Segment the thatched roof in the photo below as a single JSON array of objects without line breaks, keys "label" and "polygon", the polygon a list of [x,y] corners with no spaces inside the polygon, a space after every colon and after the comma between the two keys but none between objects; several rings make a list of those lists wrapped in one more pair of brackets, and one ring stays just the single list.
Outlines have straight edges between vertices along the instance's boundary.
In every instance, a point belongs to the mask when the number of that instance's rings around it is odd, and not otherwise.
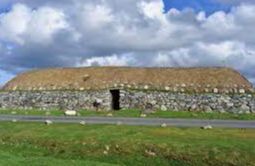
[{"label": "thatched roof", "polygon": [[212,88],[216,87],[220,89],[227,88],[238,88],[249,89],[253,86],[246,79],[235,70],[228,68],[142,68],[120,67],[87,67],[85,68],[61,68],[37,70],[27,72],[20,75],[10,81],[4,86],[3,90],[54,90],[61,89],[65,90],[72,89],[82,90],[91,89],[103,89],[120,86],[122,87],[137,88],[146,86],[145,88],[151,87],[155,88],[162,87],[175,87],[192,88],[196,87],[201,88]]}]

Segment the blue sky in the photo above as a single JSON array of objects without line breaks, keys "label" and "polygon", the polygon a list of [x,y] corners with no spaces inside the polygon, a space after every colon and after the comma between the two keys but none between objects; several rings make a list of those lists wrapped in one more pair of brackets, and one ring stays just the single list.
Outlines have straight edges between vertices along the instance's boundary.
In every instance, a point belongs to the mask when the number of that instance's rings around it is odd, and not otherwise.
[{"label": "blue sky", "polygon": [[12,3],[11,1],[13,0],[8,1],[10,0],[3,0],[5,1],[1,2],[0,7],[0,12],[5,12],[9,10],[10,10]]},{"label": "blue sky", "polygon": [[[101,66],[136,66],[181,67],[220,66],[224,65],[235,69],[247,77],[251,82],[255,83],[255,74],[253,70],[255,66],[255,36],[249,34],[255,34],[255,0],[249,0],[127,0],[31,0],[1,0],[0,7],[0,85],[21,72],[35,68],[60,67],[80,67],[96,65]],[[187,12],[187,8],[192,9]],[[165,12],[161,13],[163,8]]]},{"label": "blue sky", "polygon": [[7,80],[8,81],[14,77],[14,75],[6,72],[7,71],[1,71],[0,69],[0,85],[4,84]]},{"label": "blue sky", "polygon": [[221,10],[228,12],[231,8],[232,7],[230,4],[226,4],[220,3],[214,0],[163,0],[165,5],[165,9],[166,11],[170,9],[171,8],[176,8],[180,10],[182,10],[186,8],[190,8],[196,11],[197,12],[202,11],[206,11],[206,12],[208,15],[213,13],[214,12]]}]

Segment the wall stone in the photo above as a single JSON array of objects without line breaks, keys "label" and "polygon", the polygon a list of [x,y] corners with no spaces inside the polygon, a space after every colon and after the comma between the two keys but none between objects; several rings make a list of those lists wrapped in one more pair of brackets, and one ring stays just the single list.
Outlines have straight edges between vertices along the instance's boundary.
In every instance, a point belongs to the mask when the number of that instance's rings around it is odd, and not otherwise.
[{"label": "wall stone", "polygon": [[[211,112],[222,112],[220,113],[228,112],[240,114],[243,113],[255,113],[255,96],[251,94],[231,94],[209,93],[198,93],[194,94],[182,93],[176,93],[164,91],[148,91],[126,90],[120,90],[120,107],[126,109],[133,109],[135,108],[144,110],[149,112],[157,110],[168,111],[202,111],[210,113]],[[20,91],[0,92],[0,108],[4,109],[8,108],[17,109],[30,109],[34,108],[45,109],[50,109],[54,108],[63,109],[73,109],[77,110],[82,109],[86,109],[93,110],[97,109],[104,110],[110,110],[112,98],[109,90],[104,90],[102,91]]]},{"label": "wall stone", "polygon": [[0,92],[0,108],[5,109],[5,108],[20,109],[30,109],[34,108],[45,109],[51,109],[55,108],[60,109],[89,109],[93,110],[98,109],[109,110],[111,102],[111,98],[108,91],[85,91],[87,92],[79,91],[40,91],[36,92],[32,91],[13,91],[11,92]]},{"label": "wall stone", "polygon": [[179,93],[175,93],[151,91],[145,91],[141,92],[135,91],[125,91],[121,90],[121,97],[120,102],[122,107],[127,109],[136,108],[142,109],[144,110],[149,109],[167,111],[165,110],[172,111],[202,111],[210,113],[211,112],[222,112],[220,113],[228,112],[241,114],[242,113],[255,113],[255,99],[254,95],[248,94],[217,94],[213,93],[195,94]]}]

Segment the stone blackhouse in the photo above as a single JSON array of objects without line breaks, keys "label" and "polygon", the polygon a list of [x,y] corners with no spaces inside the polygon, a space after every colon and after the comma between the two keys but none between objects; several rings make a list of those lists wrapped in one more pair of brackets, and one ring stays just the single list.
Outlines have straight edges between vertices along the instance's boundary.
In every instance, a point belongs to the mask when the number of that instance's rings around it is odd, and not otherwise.
[{"label": "stone blackhouse", "polygon": [[235,70],[228,68],[140,68],[118,67],[90,67],[86,68],[62,68],[38,70],[27,72],[16,77],[7,83],[0,92],[0,109],[31,109],[36,108],[46,110],[55,108],[60,109],[70,109],[79,110],[83,109],[94,110],[100,109],[101,110],[138,109],[149,111],[161,110],[166,111],[199,111],[212,112],[255,113],[255,99],[253,92],[252,84]]}]

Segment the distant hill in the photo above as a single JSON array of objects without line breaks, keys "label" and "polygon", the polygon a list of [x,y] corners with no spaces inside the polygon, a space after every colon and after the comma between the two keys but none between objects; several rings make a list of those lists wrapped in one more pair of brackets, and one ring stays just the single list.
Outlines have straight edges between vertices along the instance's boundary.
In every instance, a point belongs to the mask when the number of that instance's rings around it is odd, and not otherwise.
[{"label": "distant hill", "polygon": [[84,68],[57,68],[38,70],[30,71],[19,75],[7,83],[4,87],[5,90],[17,90],[15,89],[24,90],[43,90],[66,89],[103,89],[107,87],[111,87],[122,84],[133,86],[142,86],[147,85],[151,87],[166,87],[164,86],[174,87],[185,86],[185,88],[192,88],[197,87],[201,89],[204,88],[211,88],[216,87],[220,89],[227,88],[243,88],[248,89],[252,88],[252,84],[238,72],[230,68],[220,68],[216,67],[208,68],[143,68],[121,67],[86,67]]}]

